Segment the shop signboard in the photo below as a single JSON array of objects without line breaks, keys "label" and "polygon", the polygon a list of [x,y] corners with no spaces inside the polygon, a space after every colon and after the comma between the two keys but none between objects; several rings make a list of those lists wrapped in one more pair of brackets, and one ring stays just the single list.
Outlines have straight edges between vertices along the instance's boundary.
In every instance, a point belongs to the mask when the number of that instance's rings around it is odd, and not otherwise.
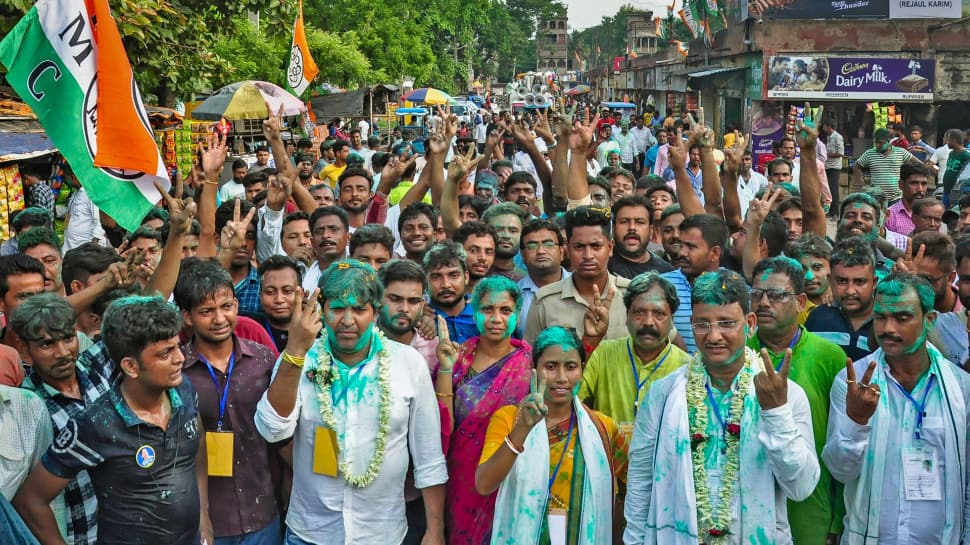
[{"label": "shop signboard", "polygon": [[962,15],[962,4],[961,0],[890,0],[890,18],[895,19],[918,18],[960,18]]},{"label": "shop signboard", "polygon": [[772,142],[781,140],[785,133],[785,119],[782,104],[764,101],[753,101],[753,107],[748,109],[748,111],[752,141],[752,155],[754,165],[759,165],[763,162],[762,157],[772,154]]},{"label": "shop signboard", "polygon": [[784,55],[768,57],[766,76],[766,99],[806,100],[828,99],[841,100],[868,100],[933,101],[936,65],[933,59],[905,59]]}]

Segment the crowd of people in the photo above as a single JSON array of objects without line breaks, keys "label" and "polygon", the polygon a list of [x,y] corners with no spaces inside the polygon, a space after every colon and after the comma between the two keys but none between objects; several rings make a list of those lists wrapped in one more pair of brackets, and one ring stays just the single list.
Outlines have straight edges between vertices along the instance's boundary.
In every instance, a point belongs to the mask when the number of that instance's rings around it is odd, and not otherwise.
[{"label": "crowd of people", "polygon": [[[692,114],[657,127],[575,108],[568,112],[499,113],[461,134],[458,119],[443,109],[420,150],[404,133],[385,141],[354,128],[350,135],[287,151],[281,117],[268,118],[255,166],[229,160],[225,136],[210,135],[190,176],[174,185],[140,228],[112,241],[82,188],[74,195],[63,242],[43,207],[22,211],[0,263],[0,308],[6,321],[0,337],[0,542],[85,545],[372,545],[834,544],[964,543],[970,521],[968,332],[965,307],[970,301],[970,197],[960,197],[952,211],[929,193],[935,177],[920,157],[895,151],[882,131],[857,165],[869,169],[869,186],[839,197],[840,136],[822,111],[803,120],[760,174],[744,134],[718,135]],[[950,129],[940,183],[949,190],[966,160],[965,133]],[[219,184],[228,159],[234,177]]]}]

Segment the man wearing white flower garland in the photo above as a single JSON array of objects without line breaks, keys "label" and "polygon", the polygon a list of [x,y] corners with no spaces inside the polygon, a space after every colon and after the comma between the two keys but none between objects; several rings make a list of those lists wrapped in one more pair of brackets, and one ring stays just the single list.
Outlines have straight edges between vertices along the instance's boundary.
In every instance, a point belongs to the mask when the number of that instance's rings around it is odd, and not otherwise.
[{"label": "man wearing white flower garland", "polygon": [[438,405],[424,359],[412,348],[384,338],[374,323],[381,305],[382,288],[372,268],[355,260],[342,260],[332,264],[320,277],[319,288],[325,331],[317,340],[321,320],[313,298],[295,311],[288,341],[270,387],[259,403],[256,416],[257,429],[271,443],[294,437],[293,484],[287,521],[286,545],[347,545],[400,544],[406,533],[404,482],[409,460],[413,461],[415,485],[423,492],[428,525],[422,545],[444,545],[444,485],[448,475],[441,447]]},{"label": "man wearing white flower garland", "polygon": [[792,544],[785,500],[799,501],[809,496],[817,484],[820,470],[814,448],[809,405],[803,389],[788,379],[790,352],[777,372],[764,352],[761,356],[744,346],[755,325],[747,285],[737,273],[722,270],[703,274],[694,284],[692,324],[699,350],[689,365],[652,385],[642,410],[637,413],[630,453],[625,513],[627,525],[623,538],[626,545],[655,544],[673,545],[770,543],[778,545]]}]

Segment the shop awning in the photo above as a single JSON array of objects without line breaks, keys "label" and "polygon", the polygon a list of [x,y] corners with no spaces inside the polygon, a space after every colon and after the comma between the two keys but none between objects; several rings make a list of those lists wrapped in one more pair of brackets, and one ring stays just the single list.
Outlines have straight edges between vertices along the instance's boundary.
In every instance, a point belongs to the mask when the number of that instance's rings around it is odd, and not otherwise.
[{"label": "shop awning", "polygon": [[56,148],[45,133],[32,133],[0,132],[0,154],[0,163],[4,162],[19,161],[41,156],[56,152]]},{"label": "shop awning", "polygon": [[716,87],[722,87],[725,85],[719,85],[720,81],[726,84],[728,80],[734,80],[735,77],[743,74],[747,67],[738,67],[716,68],[711,67],[705,70],[694,72],[687,75],[688,81],[688,85],[691,89],[700,90],[705,84],[709,85],[713,83]]}]

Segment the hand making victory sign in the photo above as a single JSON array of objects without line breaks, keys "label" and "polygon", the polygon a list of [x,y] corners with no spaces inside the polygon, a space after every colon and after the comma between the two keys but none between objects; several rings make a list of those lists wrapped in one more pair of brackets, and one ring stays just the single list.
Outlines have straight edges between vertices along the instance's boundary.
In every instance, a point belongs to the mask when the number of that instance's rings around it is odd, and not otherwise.
[{"label": "hand making victory sign", "polygon": [[792,352],[790,348],[786,350],[782,364],[778,371],[775,370],[774,365],[766,349],[762,348],[761,355],[764,365],[764,370],[756,375],[753,380],[758,401],[763,410],[770,410],[787,404],[788,380],[790,369]]},{"label": "hand making victory sign", "polygon": [[546,388],[546,383],[545,376],[539,377],[537,370],[533,369],[531,375],[530,390],[530,394],[525,397],[519,406],[515,422],[514,428],[518,428],[522,438],[526,437],[533,427],[538,423],[543,420],[548,412],[548,409],[544,401],[544,396]]},{"label": "hand making victory sign", "polygon": [[448,373],[452,372],[459,358],[461,349],[461,345],[455,342],[451,341],[447,323],[444,316],[437,316],[438,332],[439,341],[437,346],[436,353],[439,363],[438,371]]},{"label": "hand making victory sign", "polygon": [[846,415],[859,425],[867,425],[876,410],[881,395],[880,386],[869,384],[878,364],[874,359],[868,366],[861,381],[857,383],[855,371],[852,359],[846,358],[846,381],[847,385],[846,400]]}]

